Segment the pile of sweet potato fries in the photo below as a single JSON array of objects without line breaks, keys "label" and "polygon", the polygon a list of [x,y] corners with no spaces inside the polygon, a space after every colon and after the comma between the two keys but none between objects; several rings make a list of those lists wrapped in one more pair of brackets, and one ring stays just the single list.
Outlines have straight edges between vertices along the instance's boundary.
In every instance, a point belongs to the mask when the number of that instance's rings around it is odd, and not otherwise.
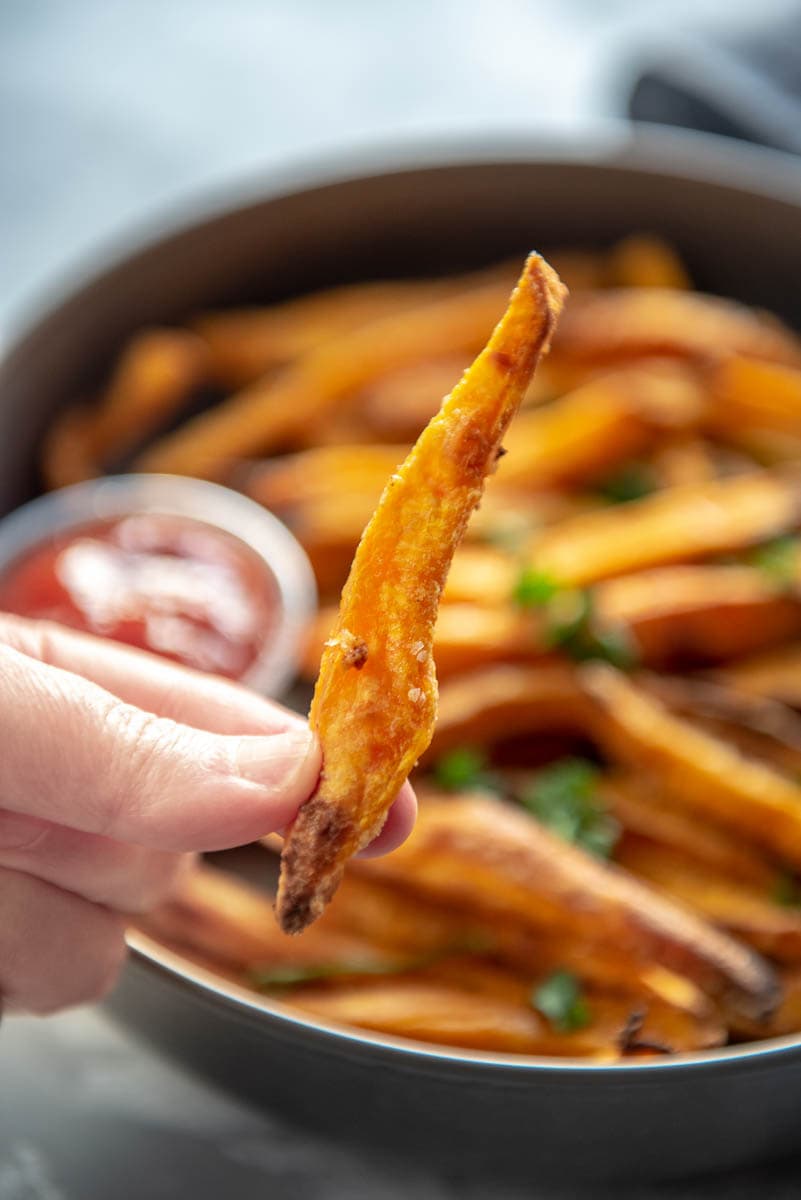
[{"label": "pile of sweet potato fries", "polygon": [[[448,554],[441,538],[446,516],[402,511],[395,542],[365,538],[374,575],[351,580],[337,621],[337,602],[363,532],[392,476],[441,498],[466,485],[446,452],[405,457],[505,310],[520,263],[456,278],[351,285],[265,308],[204,314],[183,328],[142,331],[124,350],[102,394],[67,410],[51,427],[42,466],[51,487],[123,467],[209,477],[239,488],[278,514],[306,547],[323,599],[306,647],[305,672],[316,679],[325,646],[339,718],[329,777],[340,794],[375,768],[390,789],[398,784],[375,747],[387,748],[396,770],[423,754],[413,777],[422,809],[409,842],[384,859],[351,859],[337,894],[316,923],[295,939],[282,933],[270,896],[207,864],[187,877],[179,894],[140,924],[146,935],[234,981],[319,1018],[419,1040],[483,1050],[607,1061],[705,1048],[801,1031],[801,339],[769,315],[693,291],[676,254],[654,238],[635,236],[603,253],[558,252],[548,258],[571,291],[547,357],[470,450],[479,484],[503,434],[503,450],[439,597],[439,581],[461,533],[460,513],[450,512]],[[360,827],[348,828],[315,898],[297,889],[278,912],[284,927],[305,925],[334,890],[344,858],[381,825],[383,792]],[[442,410],[449,422],[481,385],[497,392],[509,371],[518,386],[551,333],[530,316],[530,362],[495,361],[497,380],[470,371]],[[426,749],[434,701],[421,605],[429,621],[440,688],[437,724]],[[415,595],[416,568],[440,553],[426,594]],[[373,627],[388,635],[376,648]]]}]

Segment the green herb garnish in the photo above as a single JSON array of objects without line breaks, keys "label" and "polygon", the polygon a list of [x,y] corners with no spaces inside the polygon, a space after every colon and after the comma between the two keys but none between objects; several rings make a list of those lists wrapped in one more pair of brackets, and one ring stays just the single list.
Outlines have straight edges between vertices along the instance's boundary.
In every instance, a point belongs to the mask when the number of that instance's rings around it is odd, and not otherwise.
[{"label": "green herb garnish", "polygon": [[502,791],[503,787],[496,775],[488,769],[486,756],[480,751],[471,747],[457,747],[440,757],[433,768],[434,779],[439,786],[447,791],[459,791],[482,790]]},{"label": "green herb garnish", "polygon": [[465,936],[442,948],[414,958],[395,962],[367,959],[325,963],[270,965],[253,969],[248,975],[252,986],[265,990],[289,989],[305,984],[347,976],[388,976],[422,970],[454,954],[482,954],[492,949],[493,943],[490,937],[480,932],[468,932]]},{"label": "green herb garnish", "polygon": [[254,969],[250,974],[250,981],[256,987],[264,989],[287,989],[311,982],[316,982],[344,976],[374,976],[393,975],[419,969],[430,964],[432,960],[431,955],[425,959],[403,962],[357,961],[337,963],[325,963],[302,965],[278,965]]},{"label": "green herb garnish", "polygon": [[755,548],[749,555],[749,562],[768,576],[772,581],[785,586],[791,585],[796,579],[799,551],[799,540],[786,534],[771,540]]},{"label": "green herb garnish", "polygon": [[643,498],[656,490],[657,482],[653,472],[645,463],[631,462],[623,467],[617,472],[600,483],[597,488],[598,493],[609,502],[613,504],[626,503]]},{"label": "green herb garnish", "polygon": [[788,872],[781,872],[775,879],[770,898],[777,904],[783,907],[801,907],[801,884],[795,876]]},{"label": "green herb garnish", "polygon": [[567,758],[541,771],[531,785],[521,792],[520,801],[543,825],[565,840],[573,843],[599,858],[609,858],[620,836],[620,825],[606,810],[596,791],[600,772],[590,763],[580,758]]},{"label": "green herb garnish", "polygon": [[541,607],[549,603],[559,591],[559,585],[550,576],[529,566],[524,566],[521,570],[518,580],[513,590],[512,597],[514,603],[522,608]]},{"label": "green herb garnish", "polygon": [[555,1029],[561,1032],[571,1032],[585,1027],[591,1019],[591,1013],[588,1003],[582,994],[578,979],[571,973],[564,970],[558,970],[533,989],[530,998],[531,1006],[545,1016]]},{"label": "green herb garnish", "polygon": [[604,660],[621,669],[629,669],[636,664],[636,650],[628,631],[622,626],[611,626],[601,630],[596,627],[592,594],[587,588],[560,592],[548,606],[548,622],[545,634],[546,646],[560,649],[575,661]]}]

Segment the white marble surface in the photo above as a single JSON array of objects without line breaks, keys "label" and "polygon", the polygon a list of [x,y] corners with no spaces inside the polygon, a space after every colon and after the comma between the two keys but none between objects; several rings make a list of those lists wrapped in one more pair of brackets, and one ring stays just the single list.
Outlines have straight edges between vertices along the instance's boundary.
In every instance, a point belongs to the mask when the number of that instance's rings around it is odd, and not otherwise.
[{"label": "white marble surface", "polygon": [[[0,324],[15,321],[97,245],[201,188],[218,187],[273,165],[368,140],[497,129],[575,128],[588,118],[619,111],[641,43],[696,21],[725,25],[754,16],[747,0],[560,0],[407,0],[402,4],[362,0],[0,0]],[[505,1196],[485,1182],[434,1178],[343,1152],[233,1103],[137,1045],[95,1012],[83,1011],[41,1021],[11,1018],[0,1028],[0,1200],[171,1200],[175,1197],[298,1200],[455,1200]],[[801,1190],[801,1167],[792,1166],[636,1193],[636,1197],[796,1198]],[[758,14],[764,23],[788,8],[786,0],[762,0]],[[529,1196],[549,1197],[533,1180]]]}]

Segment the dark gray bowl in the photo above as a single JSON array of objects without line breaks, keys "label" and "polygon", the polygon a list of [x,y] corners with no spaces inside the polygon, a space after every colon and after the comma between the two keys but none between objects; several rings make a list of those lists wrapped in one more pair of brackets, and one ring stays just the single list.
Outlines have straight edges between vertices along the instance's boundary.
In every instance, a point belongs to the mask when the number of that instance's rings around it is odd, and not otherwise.
[{"label": "dark gray bowl", "polygon": [[[0,369],[0,511],[11,508],[36,490],[36,446],[54,410],[97,380],[130,333],[146,322],[174,320],[209,305],[254,299],[269,300],[348,279],[472,267],[514,252],[557,244],[603,244],[631,230],[648,229],[665,235],[683,252],[700,286],[772,308],[801,328],[801,172],[776,155],[674,132],[605,130],[571,146],[505,140],[453,148],[431,147],[370,156],[271,181],[256,199],[187,219],[78,287],[15,342]],[[444,1050],[314,1023],[184,965],[136,938],[133,961],[110,1006],[120,1020],[204,1073],[294,1119],[354,1142],[389,1147],[444,1166],[504,1177],[583,1179],[661,1178],[736,1165],[790,1152],[801,1146],[801,1037],[650,1063],[606,1067]]]}]

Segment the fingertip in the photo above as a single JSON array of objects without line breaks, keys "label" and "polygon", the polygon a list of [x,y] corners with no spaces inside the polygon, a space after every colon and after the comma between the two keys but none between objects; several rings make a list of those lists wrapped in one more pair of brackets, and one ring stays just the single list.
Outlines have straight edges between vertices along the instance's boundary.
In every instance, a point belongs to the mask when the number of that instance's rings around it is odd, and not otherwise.
[{"label": "fingertip", "polygon": [[358,857],[371,858],[386,854],[396,849],[408,838],[413,829],[417,814],[417,799],[411,784],[407,780],[402,787],[389,811],[384,826],[377,837],[359,853]]}]

